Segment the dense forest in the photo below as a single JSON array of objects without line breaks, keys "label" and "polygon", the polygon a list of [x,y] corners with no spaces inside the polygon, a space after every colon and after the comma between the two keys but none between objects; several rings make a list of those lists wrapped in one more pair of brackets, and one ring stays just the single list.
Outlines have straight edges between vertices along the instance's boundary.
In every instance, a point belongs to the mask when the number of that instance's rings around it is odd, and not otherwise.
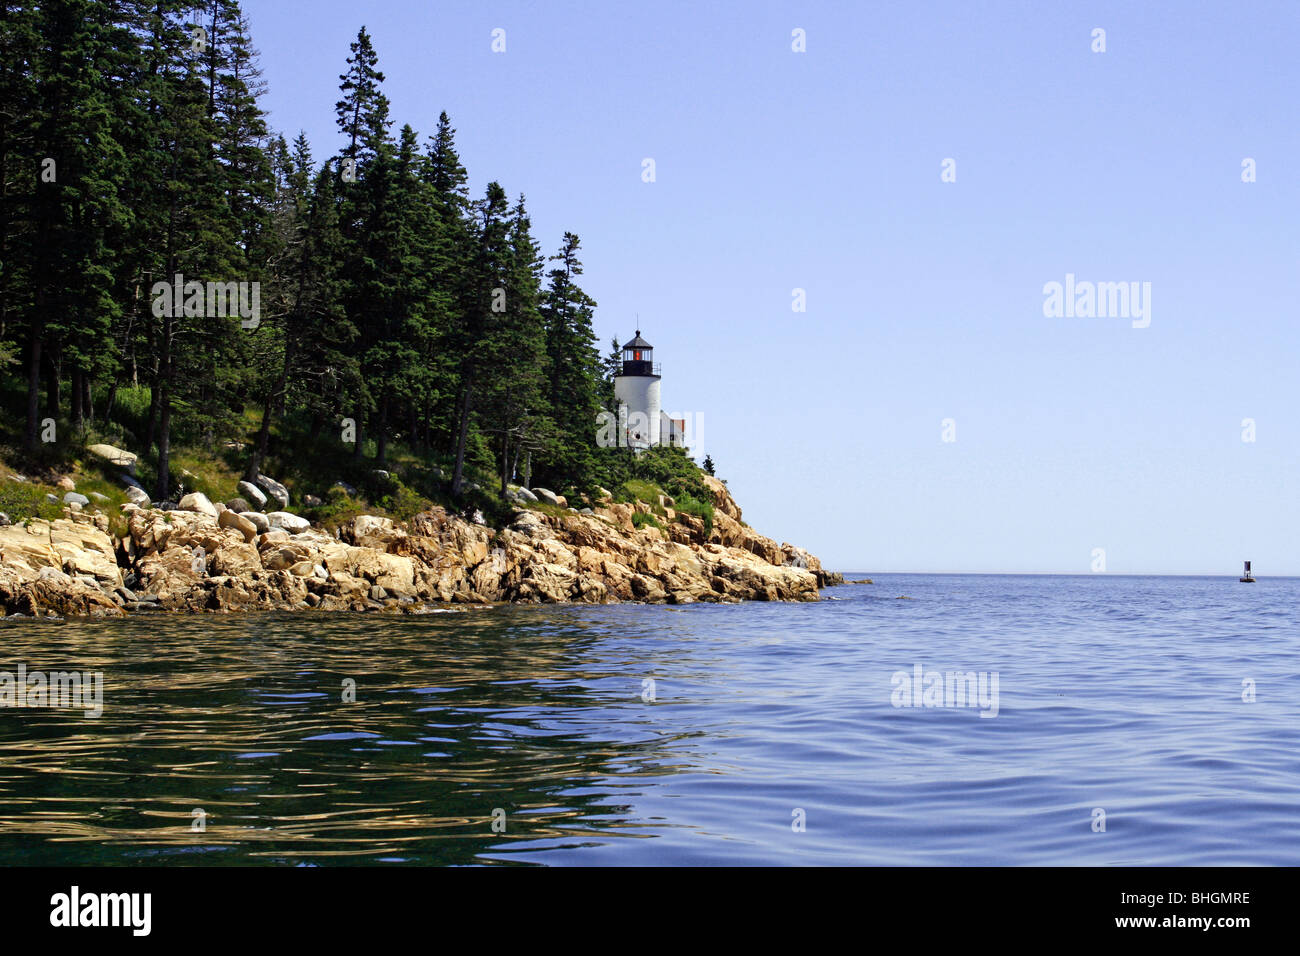
[{"label": "dense forest", "polygon": [[34,465],[66,459],[92,441],[119,443],[140,455],[156,500],[170,499],[193,473],[177,464],[219,458],[240,476],[280,471],[308,490],[393,470],[422,495],[462,503],[472,491],[502,497],[515,479],[581,493],[649,469],[684,475],[695,470],[663,448],[642,464],[621,450],[596,447],[595,416],[613,403],[614,352],[602,358],[591,323],[596,304],[583,290],[579,237],[566,232],[549,254],[534,236],[523,194],[512,199],[496,181],[474,198],[447,113],[426,136],[392,119],[378,53],[363,26],[339,63],[336,153],[321,159],[306,138],[271,131],[259,102],[265,88],[247,20],[236,0],[53,0],[0,2],[0,373],[8,422],[0,432],[12,461]]}]

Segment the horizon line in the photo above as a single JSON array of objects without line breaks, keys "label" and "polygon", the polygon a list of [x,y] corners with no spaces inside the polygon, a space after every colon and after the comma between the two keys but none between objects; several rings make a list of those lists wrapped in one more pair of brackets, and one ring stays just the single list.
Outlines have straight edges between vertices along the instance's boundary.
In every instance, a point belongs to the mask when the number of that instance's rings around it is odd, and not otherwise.
[{"label": "horizon line", "polygon": [[[1240,572],[1206,571],[1117,571],[1095,572],[1069,571],[981,571],[959,570],[900,570],[854,571],[835,570],[842,575],[855,574],[869,575],[873,574],[906,574],[1020,576],[1047,576],[1114,577],[1123,576],[1146,577],[1209,577],[1240,578]],[[1251,572],[1256,581],[1262,578],[1300,578],[1300,573],[1288,574],[1284,573],[1263,575]]]}]

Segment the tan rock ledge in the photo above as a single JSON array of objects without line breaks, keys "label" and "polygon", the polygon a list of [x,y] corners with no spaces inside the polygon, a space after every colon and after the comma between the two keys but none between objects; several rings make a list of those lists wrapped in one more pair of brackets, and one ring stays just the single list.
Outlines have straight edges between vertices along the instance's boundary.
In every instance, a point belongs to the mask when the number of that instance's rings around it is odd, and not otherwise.
[{"label": "tan rock ledge", "polygon": [[434,507],[403,525],[383,517],[362,515],[333,535],[288,512],[215,514],[206,499],[189,503],[195,510],[160,511],[126,503],[127,532],[120,540],[112,535],[105,514],[71,513],[65,518],[0,528],[0,603],[7,614],[110,615],[153,609],[223,612],[265,610],[382,610],[426,614],[432,605],[478,607],[503,603],[669,603],[818,600],[819,588],[843,582],[805,550],[758,535],[741,520],[741,511],[722,482],[706,478],[716,508],[711,530],[696,516],[676,513],[663,528],[632,524],[639,505],[605,501],[590,513],[555,514],[521,507],[510,526],[495,531]]}]

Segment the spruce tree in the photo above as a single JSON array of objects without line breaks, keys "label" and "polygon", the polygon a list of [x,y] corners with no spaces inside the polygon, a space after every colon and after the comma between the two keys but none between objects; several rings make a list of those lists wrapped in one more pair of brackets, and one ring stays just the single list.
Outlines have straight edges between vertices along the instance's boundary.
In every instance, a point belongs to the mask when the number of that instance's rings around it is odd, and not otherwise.
[{"label": "spruce tree", "polygon": [[584,270],[579,259],[580,240],[576,234],[566,232],[559,252],[550,259],[558,265],[549,272],[549,284],[542,309],[544,319],[548,370],[548,396],[559,439],[542,472],[547,477],[565,478],[584,488],[594,485],[594,442],[598,412],[602,406],[603,366],[592,324],[595,302],[575,282]]}]

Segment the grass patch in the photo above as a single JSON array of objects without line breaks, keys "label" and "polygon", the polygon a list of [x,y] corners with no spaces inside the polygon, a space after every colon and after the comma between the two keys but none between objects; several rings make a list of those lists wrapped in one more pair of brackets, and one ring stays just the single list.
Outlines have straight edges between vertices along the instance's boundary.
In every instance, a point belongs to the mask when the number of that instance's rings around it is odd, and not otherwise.
[{"label": "grass patch", "polygon": [[649,506],[654,514],[661,516],[667,516],[659,499],[664,493],[658,485],[642,479],[628,479],[614,491],[614,498],[615,502],[630,503],[640,501]]},{"label": "grass patch", "polygon": [[641,528],[647,526],[651,526],[663,531],[664,527],[653,514],[641,512],[635,512],[632,516],[632,522],[635,528]]},{"label": "grass patch", "polygon": [[568,508],[539,501],[537,502],[526,502],[525,504],[528,509],[542,512],[549,515],[563,517],[572,514]]},{"label": "grass patch", "polygon": [[6,478],[0,480],[0,512],[5,513],[15,525],[34,519],[53,520],[62,516],[62,505],[53,503],[45,495],[57,492],[53,487],[20,482]]},{"label": "grass patch", "polygon": [[706,536],[711,534],[713,529],[715,508],[711,502],[685,495],[675,501],[675,509],[679,515],[687,514],[702,518]]},{"label": "grass patch", "polygon": [[204,455],[188,448],[170,455],[170,470],[172,477],[171,491],[174,501],[184,494],[196,492],[204,494],[213,502],[229,500],[237,494],[236,486],[241,477],[223,458]]}]

